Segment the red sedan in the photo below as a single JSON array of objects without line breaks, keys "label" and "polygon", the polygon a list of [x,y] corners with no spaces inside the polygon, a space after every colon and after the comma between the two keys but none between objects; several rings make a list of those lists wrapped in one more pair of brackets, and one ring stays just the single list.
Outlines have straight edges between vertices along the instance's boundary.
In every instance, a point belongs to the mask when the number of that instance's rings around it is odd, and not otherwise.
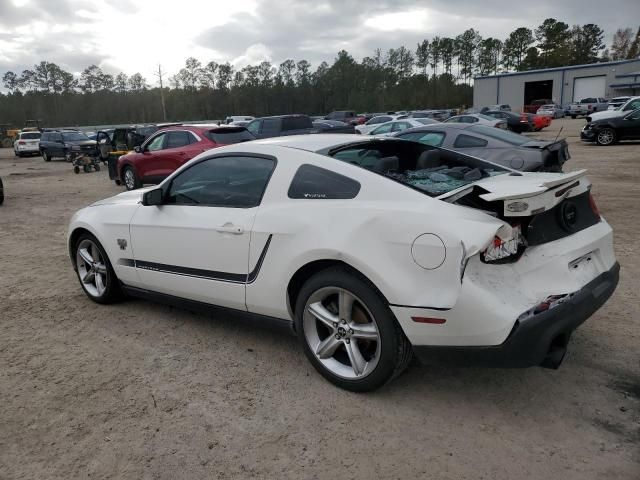
[{"label": "red sedan", "polygon": [[120,157],[117,162],[117,176],[115,180],[117,184],[124,184],[128,191],[139,188],[144,184],[156,184],[160,182],[185,163],[199,154],[210,149],[225,145],[251,140],[255,138],[245,127],[225,125],[174,125],[159,130],[147,139],[140,147],[136,147],[134,151]]}]

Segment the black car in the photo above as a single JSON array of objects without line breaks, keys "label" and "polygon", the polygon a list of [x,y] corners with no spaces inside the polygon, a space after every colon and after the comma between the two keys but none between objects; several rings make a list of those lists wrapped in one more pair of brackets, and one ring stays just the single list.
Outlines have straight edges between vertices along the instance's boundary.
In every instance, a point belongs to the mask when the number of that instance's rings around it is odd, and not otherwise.
[{"label": "black car", "polygon": [[49,161],[53,158],[57,157],[66,158],[69,162],[74,154],[87,154],[91,156],[98,155],[96,141],[91,139],[81,132],[72,130],[55,130],[53,131],[46,131],[42,133],[39,146],[40,152],[45,161]]},{"label": "black car", "polygon": [[506,121],[509,130],[519,133],[533,131],[535,128],[532,115],[524,113],[521,114],[508,111],[490,110],[481,113],[497,119],[502,119]]},{"label": "black car", "polygon": [[312,122],[314,128],[317,133],[355,133],[355,126],[340,121],[334,120],[317,120]]},{"label": "black car", "polygon": [[611,145],[620,140],[636,140],[640,139],[640,108],[622,116],[596,120],[586,124],[581,131],[581,138],[583,141],[594,142],[604,146]]},{"label": "black car", "polygon": [[284,115],[259,118],[252,121],[245,128],[254,135],[258,139],[274,137],[314,133],[314,127],[308,115]]}]

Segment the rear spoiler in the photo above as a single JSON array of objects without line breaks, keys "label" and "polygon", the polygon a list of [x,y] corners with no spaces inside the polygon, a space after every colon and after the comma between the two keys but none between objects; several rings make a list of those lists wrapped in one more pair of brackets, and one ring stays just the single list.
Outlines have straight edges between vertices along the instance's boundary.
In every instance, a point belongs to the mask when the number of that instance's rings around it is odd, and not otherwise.
[{"label": "rear spoiler", "polygon": [[527,191],[518,190],[508,193],[487,193],[479,196],[486,201],[507,200],[517,198],[523,198],[537,195],[557,186],[565,184],[576,180],[584,176],[588,170],[583,169],[577,171],[564,174],[561,178],[540,183],[538,186]]}]

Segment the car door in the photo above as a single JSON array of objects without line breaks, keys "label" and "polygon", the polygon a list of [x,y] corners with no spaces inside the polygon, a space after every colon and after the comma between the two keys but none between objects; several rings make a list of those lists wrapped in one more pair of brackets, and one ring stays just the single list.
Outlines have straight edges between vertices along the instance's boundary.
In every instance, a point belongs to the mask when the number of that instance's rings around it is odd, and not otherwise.
[{"label": "car door", "polygon": [[[168,167],[170,170],[165,174],[167,176],[181,166],[186,162],[197,155],[195,148],[190,148],[191,143],[198,141],[193,137],[191,132],[184,130],[173,130],[166,133],[167,139],[164,148],[164,152]],[[201,148],[198,152],[198,153],[203,152]]]},{"label": "car door", "polygon": [[49,145],[49,151],[51,156],[58,157],[62,157],[65,155],[64,148],[63,137],[61,133],[53,133],[51,139],[52,140]]},{"label": "car door", "polygon": [[640,109],[635,111],[628,114],[617,122],[618,126],[617,131],[619,139],[636,139],[640,138]]},{"label": "car door", "polygon": [[138,175],[144,180],[150,183],[155,183],[165,178],[176,169],[172,167],[175,163],[171,161],[171,152],[167,152],[165,147],[167,138],[167,132],[161,132],[149,138],[142,146],[141,151],[142,159],[136,165],[138,171]]},{"label": "car door", "polygon": [[[164,200],[160,206],[140,206],[131,221],[130,231],[136,270],[145,289],[170,295],[231,308],[245,310],[245,286],[258,275],[261,262],[249,266],[249,252],[252,226],[263,195],[276,162],[273,158],[235,154],[211,157],[198,162],[181,172],[164,187]],[[268,240],[260,249],[268,249]]]},{"label": "car door", "polygon": [[260,136],[262,121],[261,119],[257,119],[252,121],[245,127],[257,138],[261,138]]}]

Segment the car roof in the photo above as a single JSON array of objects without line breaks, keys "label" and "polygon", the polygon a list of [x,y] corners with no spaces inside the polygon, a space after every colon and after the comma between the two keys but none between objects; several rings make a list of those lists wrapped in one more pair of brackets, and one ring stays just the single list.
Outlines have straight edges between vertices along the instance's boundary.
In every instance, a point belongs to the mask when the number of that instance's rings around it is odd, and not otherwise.
[{"label": "car roof", "polygon": [[381,140],[377,137],[349,134],[339,134],[320,134],[296,135],[255,140],[250,142],[251,144],[268,145],[288,147],[312,152],[316,152],[354,143],[353,144],[371,141]]}]

